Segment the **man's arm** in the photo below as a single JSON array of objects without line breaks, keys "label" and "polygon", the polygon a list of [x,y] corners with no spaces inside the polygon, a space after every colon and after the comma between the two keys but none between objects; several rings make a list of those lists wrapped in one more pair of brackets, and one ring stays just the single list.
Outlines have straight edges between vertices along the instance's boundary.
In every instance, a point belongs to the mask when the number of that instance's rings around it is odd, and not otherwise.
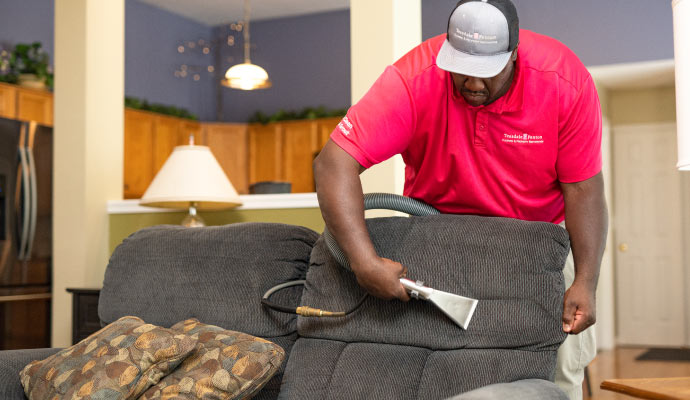
[{"label": "man's arm", "polygon": [[577,334],[593,324],[596,320],[595,295],[601,261],[606,242],[608,226],[608,214],[605,199],[603,178],[601,171],[597,175],[585,181],[574,183],[560,183],[565,201],[565,224],[570,236],[575,268],[575,277],[572,286],[566,291],[564,299],[563,322],[564,331],[573,334]]},{"label": "man's arm", "polygon": [[405,268],[400,264],[388,259],[379,257],[376,253],[365,224],[363,194],[359,174],[365,170],[357,161],[330,139],[314,162],[314,173],[318,198],[321,211],[326,224],[347,257],[360,285],[373,295],[380,298],[388,299],[397,298],[406,302],[409,297],[397,278],[404,275]]}]

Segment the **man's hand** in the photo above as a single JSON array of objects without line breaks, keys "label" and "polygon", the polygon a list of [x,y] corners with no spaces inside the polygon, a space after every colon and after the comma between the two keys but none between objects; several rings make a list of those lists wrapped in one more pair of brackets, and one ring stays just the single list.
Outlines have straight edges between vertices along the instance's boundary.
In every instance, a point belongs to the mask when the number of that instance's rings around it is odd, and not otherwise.
[{"label": "man's hand", "polygon": [[358,283],[369,293],[374,296],[383,299],[388,300],[396,298],[402,301],[409,301],[409,296],[398,279],[406,275],[406,268],[399,263],[386,258],[377,257],[366,264],[358,266],[353,266]]},{"label": "man's hand", "polygon": [[564,306],[562,319],[563,321],[563,331],[572,334],[577,334],[583,331],[587,328],[595,323],[596,319],[595,294],[595,289],[590,288],[586,285],[575,282],[566,292],[564,298]]}]

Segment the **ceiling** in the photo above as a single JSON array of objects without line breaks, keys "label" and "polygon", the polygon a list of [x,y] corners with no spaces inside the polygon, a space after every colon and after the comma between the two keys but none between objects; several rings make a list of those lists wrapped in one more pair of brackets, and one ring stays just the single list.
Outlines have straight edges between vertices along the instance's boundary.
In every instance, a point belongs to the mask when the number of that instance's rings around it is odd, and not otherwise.
[{"label": "ceiling", "polygon": [[[243,19],[243,0],[205,0],[201,1],[179,0],[140,0],[140,1],[209,26],[214,26],[237,21]],[[348,9],[350,1],[346,0],[251,0],[251,21],[303,15],[324,12]]]}]

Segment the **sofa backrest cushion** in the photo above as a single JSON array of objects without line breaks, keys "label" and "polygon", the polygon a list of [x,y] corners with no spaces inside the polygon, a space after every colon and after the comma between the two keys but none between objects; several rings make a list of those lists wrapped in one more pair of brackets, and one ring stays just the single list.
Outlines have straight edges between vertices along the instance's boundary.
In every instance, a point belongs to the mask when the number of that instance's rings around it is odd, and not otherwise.
[{"label": "sofa backrest cushion", "polygon": [[[113,253],[106,271],[99,301],[99,317],[106,324],[126,315],[138,316],[149,323],[168,327],[187,318],[196,318],[204,323],[265,338],[279,337],[294,334],[296,327],[296,316],[268,311],[261,306],[260,300],[265,291],[280,283],[304,278],[312,248],[319,235],[315,232],[304,227],[271,223],[237,223],[232,225],[198,228],[164,225],[142,229],[124,240]],[[272,299],[283,304],[299,304],[302,288],[296,287],[277,292]]]},{"label": "sofa backrest cushion", "polygon": [[[462,330],[432,304],[417,299],[406,303],[368,298],[358,310],[343,318],[298,317],[298,339],[292,349],[284,374],[280,398],[321,399],[442,399],[489,384],[534,378],[548,380],[554,377],[557,349],[566,336],[562,331],[561,317],[564,288],[562,269],[569,251],[569,238],[566,230],[556,224],[477,216],[441,215],[424,217],[368,219],[367,225],[378,254],[397,261],[408,267],[408,277],[424,281],[429,287],[480,300],[467,330]],[[349,310],[363,293],[352,273],[338,266],[320,238],[313,251],[301,304],[333,311]]]},{"label": "sofa backrest cushion", "polygon": [[[298,318],[298,332],[300,336],[349,342],[371,342],[417,346],[433,349],[484,348],[512,348],[531,351],[556,349],[566,336],[562,331],[561,317],[564,288],[562,269],[569,251],[569,238],[566,230],[555,224],[502,218],[455,215],[440,215],[423,217],[400,217],[367,219],[367,225],[378,254],[400,262],[408,268],[408,278],[422,281],[432,288],[480,300],[467,330],[462,330],[430,302],[413,300],[407,303],[380,300],[370,296],[357,311],[344,318]],[[357,283],[354,274],[340,267],[330,254],[321,238],[313,251],[301,304],[327,310],[338,311],[350,309],[364,293]]]}]

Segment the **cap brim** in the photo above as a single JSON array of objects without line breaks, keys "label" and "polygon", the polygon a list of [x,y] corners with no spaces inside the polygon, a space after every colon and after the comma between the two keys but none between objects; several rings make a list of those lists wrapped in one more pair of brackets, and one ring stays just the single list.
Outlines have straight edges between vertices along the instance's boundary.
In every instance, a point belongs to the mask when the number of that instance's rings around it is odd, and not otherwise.
[{"label": "cap brim", "polygon": [[490,78],[499,74],[506,66],[511,56],[512,52],[501,53],[496,55],[473,55],[456,50],[446,38],[437,56],[436,63],[439,68],[451,72],[473,77],[484,78]]}]

